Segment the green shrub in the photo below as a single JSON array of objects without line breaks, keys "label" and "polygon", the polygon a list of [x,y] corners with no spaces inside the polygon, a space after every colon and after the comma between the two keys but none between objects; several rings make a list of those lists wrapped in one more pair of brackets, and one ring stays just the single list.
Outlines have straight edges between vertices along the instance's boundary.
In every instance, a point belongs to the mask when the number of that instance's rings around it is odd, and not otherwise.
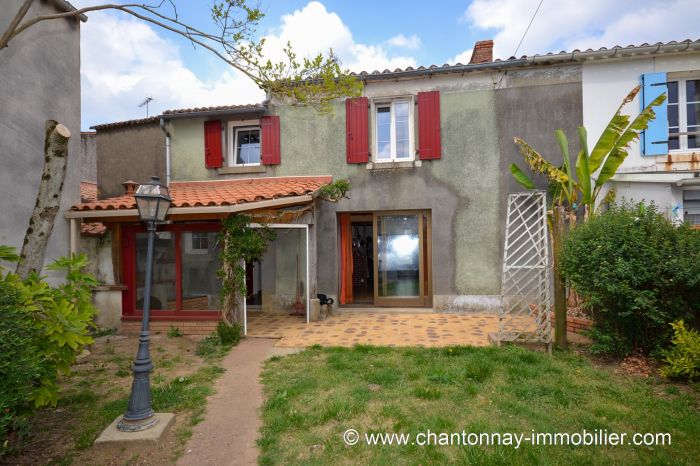
[{"label": "green shrub", "polygon": [[[59,258],[48,269],[65,272],[66,280],[62,285],[51,287],[40,276],[32,275],[24,280],[14,273],[4,273],[4,268],[0,266],[0,374],[0,452],[11,450],[16,446],[17,434],[23,430],[24,421],[34,408],[56,404],[58,397],[57,376],[69,373],[70,367],[86,345],[93,341],[89,334],[95,309],[92,304],[91,287],[97,283],[93,278],[82,272],[88,260],[83,254],[67,258]],[[12,248],[0,246],[0,261],[16,262],[17,258]]]},{"label": "green shrub", "polygon": [[674,378],[692,380],[697,379],[700,374],[700,332],[686,328],[685,323],[681,320],[671,324],[674,334],[671,348],[662,352],[663,359],[666,364],[661,370],[661,375],[667,378]]},{"label": "green shrub", "polygon": [[167,336],[171,338],[182,337],[183,335],[181,331],[178,327],[170,326],[167,332]]},{"label": "green shrub", "polygon": [[[0,456],[14,449],[16,445],[22,442],[27,425],[26,418],[34,409],[33,396],[37,382],[43,378],[44,360],[42,353],[38,351],[40,335],[20,307],[20,293],[5,280],[0,280],[0,375],[0,445]],[[7,437],[11,431],[15,434],[14,442],[10,443]]]},{"label": "green shrub", "polygon": [[217,324],[216,332],[219,340],[222,345],[229,346],[234,346],[238,344],[240,340],[242,331],[240,325],[236,324],[230,325],[222,321]]},{"label": "green shrub", "polygon": [[691,325],[696,325],[700,304],[697,291],[700,287],[700,232],[692,230],[686,225],[677,227],[657,213],[653,205],[623,203],[577,227],[568,235],[563,248],[561,259],[562,272],[584,300],[584,304],[592,313],[596,324],[590,336],[594,339],[593,350],[624,355],[635,349],[649,352],[667,345],[670,340],[670,323],[682,318]]}]

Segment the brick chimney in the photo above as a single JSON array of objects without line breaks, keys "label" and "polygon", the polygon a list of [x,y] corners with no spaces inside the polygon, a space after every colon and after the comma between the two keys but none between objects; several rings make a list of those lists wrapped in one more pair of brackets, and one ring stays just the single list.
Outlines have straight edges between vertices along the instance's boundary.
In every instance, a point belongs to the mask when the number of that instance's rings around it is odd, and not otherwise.
[{"label": "brick chimney", "polygon": [[134,181],[130,180],[127,181],[123,182],[122,185],[124,188],[124,195],[129,195],[133,196],[140,185]]},{"label": "brick chimney", "polygon": [[476,41],[473,51],[469,64],[475,64],[491,62],[493,61],[493,40]]}]

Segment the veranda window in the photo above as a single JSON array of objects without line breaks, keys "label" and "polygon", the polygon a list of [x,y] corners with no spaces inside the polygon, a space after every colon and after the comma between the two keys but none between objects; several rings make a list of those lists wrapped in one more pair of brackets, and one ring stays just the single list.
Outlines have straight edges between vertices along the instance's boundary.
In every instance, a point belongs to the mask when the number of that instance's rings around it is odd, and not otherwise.
[{"label": "veranda window", "polygon": [[[154,316],[165,315],[201,314],[208,311],[217,312],[220,308],[220,296],[221,282],[217,274],[221,267],[219,229],[219,224],[193,224],[191,225],[169,225],[160,227],[155,239],[151,307]],[[147,233],[139,226],[125,233],[128,247],[125,253],[125,281],[129,287],[129,297],[125,307],[125,315],[142,312],[145,281],[147,241]]]}]

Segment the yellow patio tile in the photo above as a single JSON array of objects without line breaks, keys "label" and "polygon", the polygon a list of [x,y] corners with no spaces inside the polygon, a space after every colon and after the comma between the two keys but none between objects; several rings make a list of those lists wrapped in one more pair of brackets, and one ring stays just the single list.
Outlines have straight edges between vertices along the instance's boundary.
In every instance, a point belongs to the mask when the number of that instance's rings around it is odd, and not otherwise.
[{"label": "yellow patio tile", "polygon": [[485,314],[391,313],[342,311],[333,315],[324,321],[306,324],[303,317],[280,314],[248,313],[248,337],[260,337],[279,338],[278,347],[305,347],[317,344],[325,346],[352,346],[356,344],[439,347],[458,345],[488,346],[488,333],[498,331],[498,316],[494,314]]}]

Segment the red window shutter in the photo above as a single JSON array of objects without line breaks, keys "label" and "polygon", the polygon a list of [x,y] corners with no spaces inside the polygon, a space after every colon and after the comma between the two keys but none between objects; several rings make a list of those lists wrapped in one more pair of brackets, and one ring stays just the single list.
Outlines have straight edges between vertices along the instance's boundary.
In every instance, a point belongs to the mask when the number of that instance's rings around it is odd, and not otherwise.
[{"label": "red window shutter", "polygon": [[418,153],[421,160],[441,159],[440,113],[440,96],[439,91],[430,91],[428,92],[418,92],[418,122],[419,126],[418,137]]},{"label": "red window shutter", "polygon": [[223,164],[221,124],[221,120],[213,120],[204,122],[205,142],[205,164],[206,168],[220,168]]},{"label": "red window shutter", "polygon": [[347,163],[367,163],[369,159],[368,120],[368,99],[365,97],[359,97],[346,100],[346,135]]},{"label": "red window shutter", "polygon": [[273,116],[264,116],[260,118],[261,134],[261,163],[265,165],[277,165],[281,163],[280,146],[280,117],[275,115]]}]

